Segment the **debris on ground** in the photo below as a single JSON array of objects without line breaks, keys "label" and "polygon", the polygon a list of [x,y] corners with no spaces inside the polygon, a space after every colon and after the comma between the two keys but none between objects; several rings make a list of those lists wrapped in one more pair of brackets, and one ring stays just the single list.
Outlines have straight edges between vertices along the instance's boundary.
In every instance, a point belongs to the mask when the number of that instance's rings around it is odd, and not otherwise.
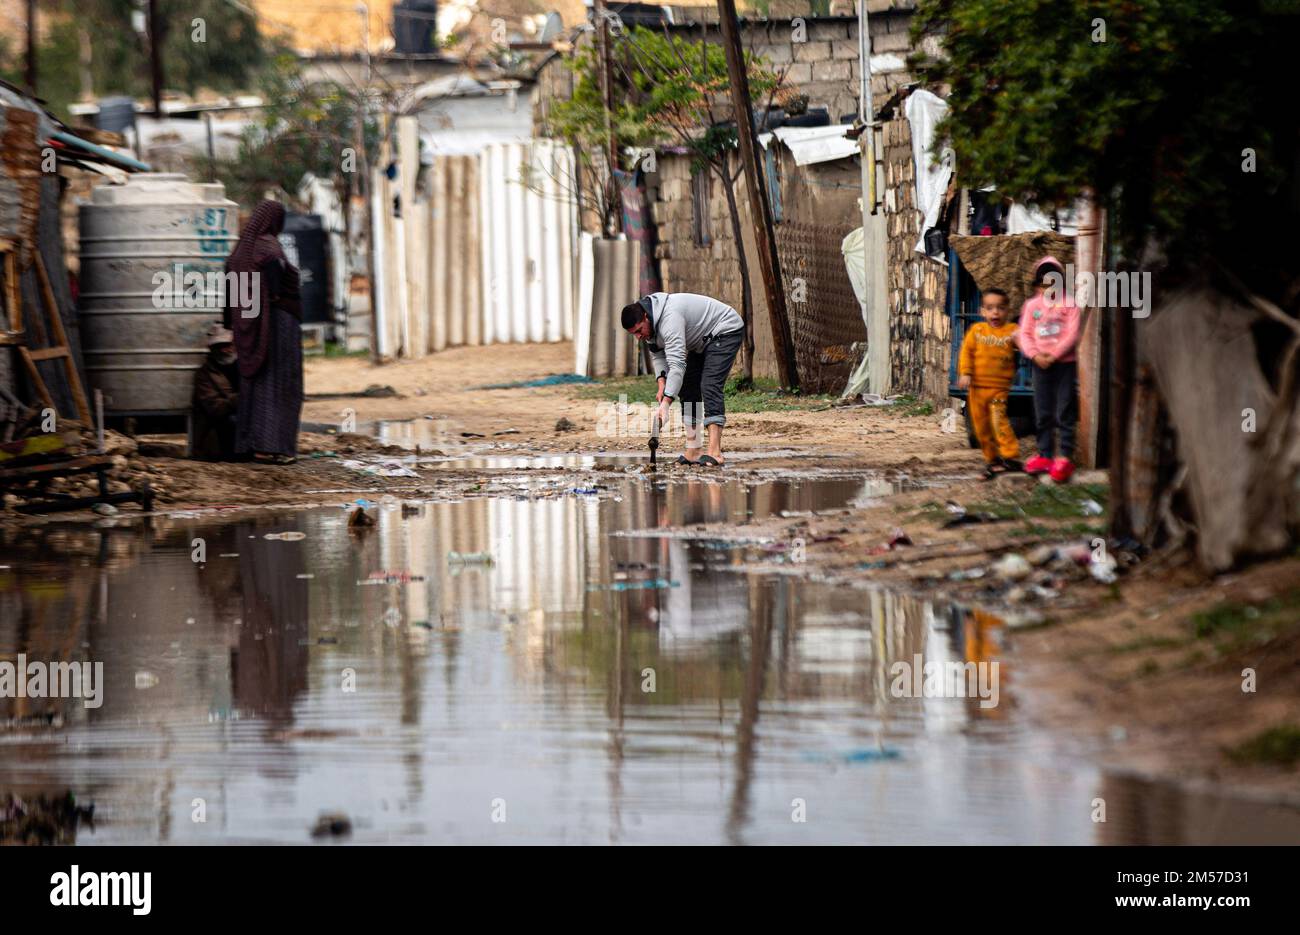
[{"label": "debris on ground", "polygon": [[527,388],[532,388],[572,384],[586,384],[596,382],[593,378],[574,373],[555,374],[540,378],[522,381],[507,383],[490,384],[477,387],[474,389],[487,390]]},{"label": "debris on ground", "polygon": [[1089,572],[1094,579],[1104,584],[1113,584],[1117,579],[1116,571],[1118,564],[1115,558],[1103,550],[1099,550],[1092,555],[1089,565]]},{"label": "debris on ground", "polygon": [[557,433],[562,433],[578,430],[576,424],[563,416],[556,422],[554,430]]},{"label": "debris on ground", "polygon": [[376,462],[364,462],[352,460],[345,460],[340,463],[345,468],[364,474],[383,477],[420,477],[417,472],[401,461],[392,459]]},{"label": "debris on ground", "polygon": [[1005,580],[1016,581],[1021,580],[1032,574],[1033,568],[1026,558],[1016,553],[1007,553],[992,565],[992,569],[995,575]]}]

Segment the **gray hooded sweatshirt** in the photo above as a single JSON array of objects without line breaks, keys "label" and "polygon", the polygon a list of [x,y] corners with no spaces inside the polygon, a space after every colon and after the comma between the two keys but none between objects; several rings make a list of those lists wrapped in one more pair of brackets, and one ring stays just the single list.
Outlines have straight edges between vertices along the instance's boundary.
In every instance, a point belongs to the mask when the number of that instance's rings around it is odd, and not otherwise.
[{"label": "gray hooded sweatshirt", "polygon": [[687,354],[701,352],[713,336],[743,329],[744,321],[735,309],[711,297],[689,293],[669,293],[657,292],[644,297],[641,302],[650,306],[653,333],[649,345],[657,376],[667,373],[664,395],[677,398],[684,380]]}]

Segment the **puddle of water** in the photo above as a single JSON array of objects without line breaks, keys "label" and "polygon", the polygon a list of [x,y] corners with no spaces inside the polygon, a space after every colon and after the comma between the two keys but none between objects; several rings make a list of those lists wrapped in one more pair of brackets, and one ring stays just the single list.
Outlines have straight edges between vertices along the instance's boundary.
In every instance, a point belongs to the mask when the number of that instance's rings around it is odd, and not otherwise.
[{"label": "puddle of water", "polygon": [[[56,712],[62,728],[0,728],[0,795],[72,792],[96,806],[96,829],[79,833],[78,843],[306,842],[320,813],[345,812],[357,842],[886,843],[1191,843],[1212,840],[1296,840],[1296,813],[1205,797],[1100,773],[1023,725],[1015,667],[1002,665],[994,708],[973,697],[918,696],[897,683],[900,663],[1000,663],[1005,637],[997,619],[886,592],[846,589],[738,570],[739,551],[666,536],[624,537],[613,533],[758,511],[806,508],[831,495],[821,483],[647,482],[627,477],[617,498],[490,499],[379,508],[376,528],[353,534],[340,508],[162,519],[148,531],[49,526],[0,538],[0,657],[102,661],[103,705],[89,710],[78,700],[0,698],[0,721]],[[860,495],[866,480],[840,479],[842,503]],[[1092,799],[1109,802],[1106,824],[1091,822]],[[204,564],[193,561],[196,539],[207,549]],[[207,821],[195,822],[196,799],[203,799]]]}]

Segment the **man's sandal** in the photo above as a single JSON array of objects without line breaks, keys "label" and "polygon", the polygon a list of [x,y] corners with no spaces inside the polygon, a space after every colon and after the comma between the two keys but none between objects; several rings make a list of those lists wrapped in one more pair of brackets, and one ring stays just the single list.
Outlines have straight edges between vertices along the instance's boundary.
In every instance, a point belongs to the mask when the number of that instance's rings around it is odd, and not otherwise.
[{"label": "man's sandal", "polygon": [[702,466],[716,467],[720,468],[724,466],[724,462],[721,462],[709,455],[706,454],[701,456],[697,463]]}]

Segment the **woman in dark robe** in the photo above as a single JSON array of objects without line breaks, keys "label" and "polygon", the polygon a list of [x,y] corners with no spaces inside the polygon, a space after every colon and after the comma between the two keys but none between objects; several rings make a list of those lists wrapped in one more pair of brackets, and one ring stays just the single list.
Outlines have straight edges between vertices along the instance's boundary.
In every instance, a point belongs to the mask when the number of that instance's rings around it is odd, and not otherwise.
[{"label": "woman in dark robe", "polygon": [[235,451],[265,463],[294,464],[304,396],[298,270],[288,261],[277,238],[284,225],[285,209],[279,202],[265,200],[258,204],[225,265],[225,272],[238,274],[236,282],[227,277],[226,327],[234,332],[241,380],[236,424]]}]

